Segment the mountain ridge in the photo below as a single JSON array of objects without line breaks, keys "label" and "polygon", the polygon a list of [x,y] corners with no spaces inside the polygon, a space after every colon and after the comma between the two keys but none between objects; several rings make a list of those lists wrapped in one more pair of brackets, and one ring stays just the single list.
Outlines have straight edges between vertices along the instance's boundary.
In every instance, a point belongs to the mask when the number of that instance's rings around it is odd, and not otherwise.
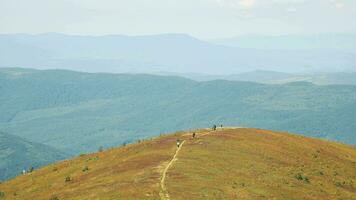
[{"label": "mountain ridge", "polygon": [[0,128],[5,132],[17,135],[31,141],[44,143],[71,154],[79,154],[85,152],[95,151],[101,146],[107,147],[114,146],[151,136],[152,133],[162,133],[198,127],[205,127],[215,123],[222,123],[227,125],[238,124],[242,126],[294,132],[314,137],[320,137],[352,144],[355,144],[353,122],[356,94],[356,86],[337,85],[321,86],[305,83],[274,85],[268,85],[257,83],[216,80],[218,81],[198,82],[184,78],[146,75],[114,74],[95,74],[66,71],[34,71],[20,70],[0,72],[0,92],[5,95],[0,96],[1,105]]},{"label": "mountain ridge", "polygon": [[51,69],[58,68],[91,72],[109,72],[113,73],[136,72],[153,73],[161,71],[166,71],[178,73],[193,73],[198,72],[219,73],[226,71],[233,73],[240,73],[256,69],[273,70],[287,72],[316,71],[318,70],[335,71],[351,69],[355,68],[354,53],[345,53],[332,50],[310,50],[306,51],[296,50],[273,50],[245,49],[220,45],[197,39],[184,34],[171,34],[140,36],[123,36],[119,35],[109,36],[75,36],[51,33],[43,35],[0,35],[0,67],[26,67],[42,69]]}]

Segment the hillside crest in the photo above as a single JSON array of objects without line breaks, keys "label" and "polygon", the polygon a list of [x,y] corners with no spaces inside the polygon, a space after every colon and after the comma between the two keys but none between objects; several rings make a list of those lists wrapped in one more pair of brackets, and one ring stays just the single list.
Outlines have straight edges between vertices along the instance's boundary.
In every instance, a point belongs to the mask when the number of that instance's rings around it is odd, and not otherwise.
[{"label": "hillside crest", "polygon": [[[215,131],[204,129],[166,135],[117,148],[109,149],[105,151],[81,156],[51,165],[1,184],[0,191],[4,192],[7,199],[49,199],[54,196],[60,199],[81,199],[85,198],[98,199],[230,199],[240,198],[245,199],[262,199],[266,198],[289,199],[317,198],[330,199],[340,198],[349,199],[355,196],[356,166],[356,148],[337,143],[308,138],[300,136],[257,129],[237,128],[223,128]],[[177,139],[181,144],[177,150]],[[197,137],[192,138],[195,132]]]}]

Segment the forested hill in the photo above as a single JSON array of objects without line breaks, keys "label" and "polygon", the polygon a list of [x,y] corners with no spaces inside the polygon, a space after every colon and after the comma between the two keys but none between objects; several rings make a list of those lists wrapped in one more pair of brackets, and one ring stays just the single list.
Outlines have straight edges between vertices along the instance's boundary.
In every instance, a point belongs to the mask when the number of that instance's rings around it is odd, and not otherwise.
[{"label": "forested hill", "polygon": [[72,154],[97,150],[100,146],[109,147],[162,133],[178,130],[202,127],[208,127],[213,124],[236,125],[294,132],[314,137],[318,137],[356,145],[356,125],[353,121],[356,117],[356,87],[344,85],[332,86],[319,86],[303,82],[299,82],[280,85],[267,85],[248,82],[218,81],[198,82],[183,78],[164,76],[121,74],[92,74],[58,70],[43,71],[22,69],[0,69],[0,130],[4,132],[17,135],[30,141],[42,143]]},{"label": "forested hill", "polygon": [[30,142],[13,135],[8,134],[0,132],[0,180],[5,180],[9,178],[12,178],[19,174],[24,170],[29,170],[32,168],[37,168],[65,158],[69,155],[66,155],[57,150],[42,144]]}]

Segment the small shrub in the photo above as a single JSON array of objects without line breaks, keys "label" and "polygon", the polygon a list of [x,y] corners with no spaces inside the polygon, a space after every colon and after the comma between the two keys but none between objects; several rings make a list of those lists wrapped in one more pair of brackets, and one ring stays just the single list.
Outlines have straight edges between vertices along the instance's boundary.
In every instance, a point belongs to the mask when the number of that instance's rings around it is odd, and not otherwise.
[{"label": "small shrub", "polygon": [[72,180],[70,176],[68,176],[65,178],[65,182],[70,182]]},{"label": "small shrub", "polygon": [[296,176],[295,174],[295,178],[299,180],[303,180],[303,177],[299,172]]},{"label": "small shrub", "polygon": [[57,196],[53,195],[50,197],[50,200],[59,200],[59,198]]},{"label": "small shrub", "polygon": [[238,184],[235,180],[232,185],[233,190],[234,189],[237,189],[238,185]]},{"label": "small shrub", "polygon": [[296,175],[295,174],[295,178],[298,180],[301,180],[306,182],[309,183],[310,183],[310,182],[308,177],[303,175],[299,173]]},{"label": "small shrub", "polygon": [[5,192],[1,191],[0,192],[0,199],[6,198],[5,197]]},{"label": "small shrub", "polygon": [[341,182],[337,182],[334,184],[338,187],[342,187],[342,186]]},{"label": "small shrub", "polygon": [[89,170],[88,166],[86,166],[81,170],[84,172],[88,171]]},{"label": "small shrub", "polygon": [[[346,185],[347,184],[346,181],[341,181],[343,182],[335,182],[334,184],[338,187],[342,187]],[[350,185],[351,185],[351,184],[350,183]]]}]

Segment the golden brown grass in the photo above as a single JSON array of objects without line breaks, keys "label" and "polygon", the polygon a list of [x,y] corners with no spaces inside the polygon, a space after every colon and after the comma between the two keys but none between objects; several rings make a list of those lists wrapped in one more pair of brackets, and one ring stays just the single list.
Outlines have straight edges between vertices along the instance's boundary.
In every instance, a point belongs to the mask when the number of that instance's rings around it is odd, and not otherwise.
[{"label": "golden brown grass", "polygon": [[[207,130],[199,130],[196,139],[192,139],[189,131],[161,137],[135,144],[98,153],[82,156],[45,167],[30,174],[20,176],[7,182],[0,184],[0,191],[4,191],[7,199],[28,199],[49,200],[52,195],[57,196],[59,200],[66,199],[159,199],[161,172],[172,158],[176,150],[175,142],[178,137],[186,140],[184,146],[180,151],[177,159],[168,170],[165,182],[170,199],[319,199],[356,199],[356,148],[340,144],[288,134],[254,129],[223,129],[211,133]],[[71,177],[71,181],[65,182],[65,177]]]}]

